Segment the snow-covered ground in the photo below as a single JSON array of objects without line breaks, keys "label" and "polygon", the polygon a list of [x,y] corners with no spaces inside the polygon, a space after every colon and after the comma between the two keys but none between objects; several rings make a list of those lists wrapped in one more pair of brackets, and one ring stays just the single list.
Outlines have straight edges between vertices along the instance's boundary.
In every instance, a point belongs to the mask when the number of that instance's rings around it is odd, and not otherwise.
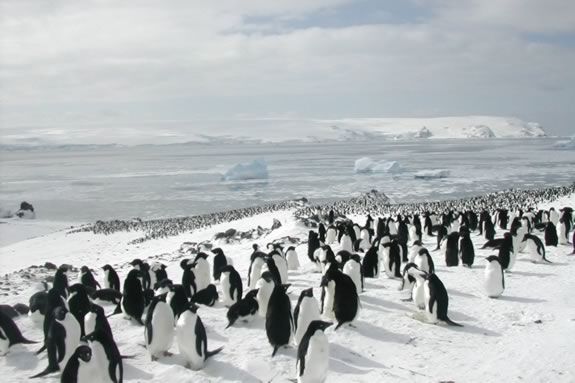
[{"label": "snow-covered ground", "polygon": [[[569,256],[572,246],[547,247],[550,264],[535,264],[520,258],[512,273],[506,274],[506,290],[500,299],[488,299],[482,292],[484,258],[492,251],[478,250],[474,268],[445,268],[440,252],[433,252],[438,275],[446,286],[450,299],[449,311],[451,319],[464,325],[460,328],[426,324],[414,318],[415,309],[412,303],[402,301],[404,295],[398,291],[400,281],[384,278],[366,280],[366,290],[361,296],[361,309],[355,328],[343,327],[336,332],[331,327],[326,331],[330,344],[330,362],[328,382],[434,382],[443,381],[466,382],[575,382],[574,343],[571,336],[575,331],[575,297],[574,293],[575,256]],[[261,245],[286,236],[307,239],[307,228],[297,223],[289,210],[262,214],[249,218],[221,224],[189,234],[129,246],[129,241],[142,236],[142,232],[122,232],[104,236],[86,232],[71,234],[61,231],[0,247],[0,266],[2,303],[27,302],[35,282],[49,274],[44,268],[26,269],[32,265],[43,265],[46,261],[93,267],[99,279],[103,276],[99,268],[106,263],[112,264],[123,278],[129,269],[128,262],[135,258],[161,261],[168,266],[168,274],[175,282],[180,279],[179,261],[183,256],[178,250],[183,242],[213,241],[214,234],[232,228],[245,231],[259,227],[270,228],[276,217],[283,225],[257,241]],[[112,316],[110,320],[121,354],[136,356],[124,361],[126,381],[212,382],[225,381],[248,382],[285,382],[295,377],[295,347],[282,350],[272,359],[262,319],[227,329],[226,310],[222,305],[212,308],[202,306],[198,312],[207,328],[210,350],[224,345],[224,351],[209,361],[203,370],[194,372],[183,368],[175,345],[171,349],[176,355],[151,362],[144,346],[144,329],[118,316]],[[34,356],[37,345],[13,347],[8,355],[0,358],[1,382],[19,382],[43,369],[47,363],[45,355]],[[289,274],[290,294],[293,308],[301,290],[313,285],[315,297],[319,297],[319,275],[306,257],[306,244],[297,248],[302,268]],[[233,261],[245,282],[253,240],[245,240],[238,243],[215,242]],[[25,317],[16,321],[28,338],[40,340],[42,332]],[[575,206],[575,194],[544,206]],[[484,243],[484,239],[473,234],[472,239],[477,249]],[[434,248],[435,238],[423,237],[427,248]],[[42,380],[52,382],[59,380],[57,375]]]}]

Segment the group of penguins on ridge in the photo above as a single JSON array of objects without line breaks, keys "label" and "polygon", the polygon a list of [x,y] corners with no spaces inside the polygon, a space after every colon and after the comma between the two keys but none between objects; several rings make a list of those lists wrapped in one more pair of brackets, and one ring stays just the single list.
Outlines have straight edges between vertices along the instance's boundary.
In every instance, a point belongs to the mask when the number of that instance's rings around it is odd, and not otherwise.
[{"label": "group of penguins on ridge", "polygon": [[[255,244],[251,255],[245,296],[242,278],[222,249],[202,245],[193,251],[196,257],[183,259],[180,263],[183,272],[180,285],[169,279],[165,265],[134,259],[120,290],[120,277],[110,265],[104,265],[103,287],[96,279],[88,267],[82,266],[78,283],[69,285],[66,265],[55,271],[52,287],[35,293],[30,299],[30,317],[43,328],[44,338],[39,353],[47,351],[48,366],[34,378],[61,371],[61,382],[121,382],[123,378],[123,359],[130,357],[120,354],[107,318],[111,315],[121,314],[144,327],[145,346],[152,360],[166,356],[174,341],[187,366],[194,370],[202,369],[207,359],[219,353],[222,349],[208,350],[206,331],[198,312],[198,305],[212,306],[220,300],[227,308],[228,328],[238,321],[248,321],[258,315],[265,318],[265,330],[274,355],[282,347],[295,343],[297,347],[297,382],[324,382],[328,373],[329,345],[324,330],[335,322],[335,329],[352,324],[358,315],[360,304],[359,294],[364,290],[364,278],[377,278],[382,274],[401,281],[401,289],[410,291],[412,300],[428,322],[461,326],[448,318],[448,292],[435,272],[434,259],[422,243],[424,233],[437,239],[436,251],[444,253],[446,266],[473,266],[475,255],[470,233],[477,231],[486,241],[482,248],[497,250],[497,255],[488,256],[485,271],[485,290],[489,297],[496,298],[505,291],[504,272],[511,270],[519,253],[527,253],[533,262],[548,262],[544,247],[568,244],[573,224],[573,208],[565,207],[559,210],[507,210],[502,208],[477,212],[449,210],[439,214],[428,212],[382,217],[375,221],[369,214],[363,226],[331,211],[316,231],[310,230],[308,236],[307,255],[320,273],[321,300],[315,299],[312,287],[301,291],[294,311],[288,294],[288,270],[296,270],[301,266],[294,246],[284,249],[280,243],[268,244],[265,251]],[[35,343],[25,338],[11,318],[0,311],[0,355],[6,354],[11,346],[18,343]],[[117,308],[107,317],[102,303],[111,303]],[[502,236],[496,237],[498,229],[505,231]],[[545,243],[538,237],[537,232],[543,233]],[[214,283],[219,283],[221,294]],[[575,230],[573,243],[575,255]]]}]

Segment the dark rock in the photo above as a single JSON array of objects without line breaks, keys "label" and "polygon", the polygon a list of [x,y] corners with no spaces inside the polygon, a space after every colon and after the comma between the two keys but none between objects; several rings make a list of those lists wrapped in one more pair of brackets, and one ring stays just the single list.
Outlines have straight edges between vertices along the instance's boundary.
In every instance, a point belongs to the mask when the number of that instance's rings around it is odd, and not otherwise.
[{"label": "dark rock", "polygon": [[274,218],[273,220],[273,224],[272,225],[271,230],[275,230],[281,227],[282,225],[280,221]]},{"label": "dark rock", "polygon": [[56,270],[57,268],[58,267],[54,264],[50,262],[46,262],[44,265],[44,269],[45,268],[49,270]]},{"label": "dark rock", "polygon": [[25,201],[23,201],[20,206],[20,210],[25,210],[29,211],[34,212],[34,210],[33,206],[29,203]]}]

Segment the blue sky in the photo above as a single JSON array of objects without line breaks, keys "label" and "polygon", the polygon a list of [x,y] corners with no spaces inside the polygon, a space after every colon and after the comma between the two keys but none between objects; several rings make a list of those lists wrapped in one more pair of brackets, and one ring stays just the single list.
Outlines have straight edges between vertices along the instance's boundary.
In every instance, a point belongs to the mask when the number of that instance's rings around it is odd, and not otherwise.
[{"label": "blue sky", "polygon": [[17,136],[24,140],[58,141],[70,134],[87,143],[94,138],[91,125],[105,126],[112,132],[122,128],[137,134],[139,123],[170,121],[194,121],[209,119],[265,118],[428,117],[462,115],[491,115],[512,116],[541,123],[550,134],[564,135],[575,134],[575,2],[571,0],[257,0],[222,0],[218,1],[178,0],[155,1],[69,0],[0,0],[0,137]]}]

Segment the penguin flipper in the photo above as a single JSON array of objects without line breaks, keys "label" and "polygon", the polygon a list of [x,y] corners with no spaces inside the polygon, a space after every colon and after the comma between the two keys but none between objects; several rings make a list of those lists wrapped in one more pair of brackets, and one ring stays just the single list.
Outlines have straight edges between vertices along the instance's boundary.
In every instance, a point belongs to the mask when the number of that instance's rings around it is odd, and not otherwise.
[{"label": "penguin flipper", "polygon": [[443,320],[445,323],[451,326],[459,327],[463,327],[463,325],[452,321],[449,317],[445,317]]},{"label": "penguin flipper", "polygon": [[51,373],[59,371],[59,367],[57,366],[51,366],[49,365],[45,370],[35,375],[30,377],[30,379],[34,379],[37,378],[42,377]]},{"label": "penguin flipper", "polygon": [[223,346],[211,351],[206,351],[206,359],[218,354],[219,353],[223,350],[224,347]]},{"label": "penguin flipper", "polygon": [[13,344],[33,344],[40,343],[37,341],[33,341],[25,338],[24,336],[20,335],[20,337],[16,340],[15,340]]},{"label": "penguin flipper", "polygon": [[344,322],[338,322],[338,323],[335,328],[334,331],[336,331],[344,324],[346,323]]},{"label": "penguin flipper", "polygon": [[46,347],[47,349],[45,342],[44,344],[39,350],[34,353],[37,355],[38,355],[44,351],[46,350]]}]

